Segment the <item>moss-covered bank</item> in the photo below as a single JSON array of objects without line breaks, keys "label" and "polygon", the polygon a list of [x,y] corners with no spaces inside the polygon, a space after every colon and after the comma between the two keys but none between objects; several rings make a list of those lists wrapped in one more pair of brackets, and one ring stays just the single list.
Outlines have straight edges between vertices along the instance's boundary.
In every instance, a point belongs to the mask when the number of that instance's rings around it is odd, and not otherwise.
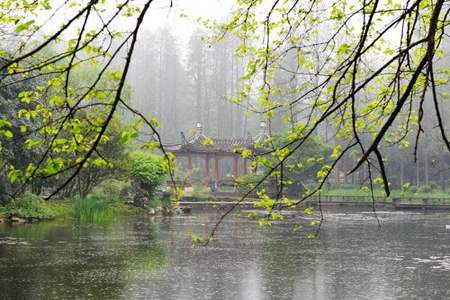
[{"label": "moss-covered bank", "polygon": [[123,202],[115,201],[108,202],[94,197],[66,200],[53,200],[45,201],[38,196],[31,194],[25,194],[24,196],[12,201],[5,206],[0,206],[0,222],[9,222],[13,217],[22,219],[28,222],[32,222],[46,220],[70,218],[74,218],[78,219],[82,222],[97,221],[104,219],[111,219],[115,216],[122,215],[145,213],[145,210],[128,205]]}]

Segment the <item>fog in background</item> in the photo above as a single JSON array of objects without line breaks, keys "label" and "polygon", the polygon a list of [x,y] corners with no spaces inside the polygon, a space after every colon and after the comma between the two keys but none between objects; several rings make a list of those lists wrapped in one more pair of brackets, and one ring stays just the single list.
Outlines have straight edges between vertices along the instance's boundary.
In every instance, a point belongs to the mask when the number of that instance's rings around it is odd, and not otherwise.
[{"label": "fog in background", "polygon": [[[165,143],[181,143],[180,131],[189,136],[197,122],[203,123],[205,135],[221,138],[244,137],[257,134],[260,120],[258,116],[248,116],[245,109],[226,100],[236,93],[240,87],[239,77],[244,73],[244,62],[235,57],[235,50],[239,43],[236,39],[228,38],[216,44],[210,44],[205,40],[212,35],[199,25],[198,17],[225,21],[231,9],[231,2],[217,1],[184,1],[175,1],[172,8],[167,6],[168,1],[160,1],[152,8],[138,42],[127,83],[133,88],[132,99],[133,106],[142,112],[158,119],[161,124],[161,133]],[[179,17],[184,14],[188,17]]]},{"label": "fog in background", "polygon": [[[203,29],[196,20],[199,16],[225,21],[231,9],[230,2],[218,1],[189,1],[174,1],[174,7],[169,8],[166,2],[160,0],[161,5],[154,7],[146,21],[145,28],[141,33],[128,79],[128,83],[133,89],[131,104],[138,110],[157,119],[161,124],[160,130],[165,144],[182,143],[181,132],[189,136],[198,121],[204,125],[204,134],[214,138],[226,138],[255,136],[259,131],[260,115],[246,113],[246,109],[226,100],[239,90],[242,84],[239,79],[245,72],[245,62],[237,58],[234,54],[239,41],[230,36],[216,44],[210,45],[205,40],[211,33]],[[449,182],[450,156],[441,141],[440,133],[436,128],[436,116],[426,113],[423,120],[423,128],[426,133],[421,135],[417,153],[417,163],[415,162],[413,146],[403,148],[398,145],[383,146],[382,151],[386,158],[389,178],[394,188],[407,184],[420,186],[433,185],[445,188]],[[355,164],[358,158],[349,154],[338,165],[331,181],[342,184],[362,184],[367,182],[368,174],[365,166],[350,176],[345,175]],[[340,142],[335,136],[332,122],[318,129],[317,133],[323,142],[332,146]],[[450,107],[443,95],[441,100],[441,109],[447,128],[450,128]],[[275,118],[271,125],[275,132],[288,129],[289,125]],[[286,80],[286,74],[277,74],[275,80],[279,83],[284,81],[287,86],[304,79]],[[287,67],[297,64],[296,58],[287,57],[283,63]],[[439,67],[449,66],[448,53],[438,63]],[[425,111],[433,105],[431,98],[426,98]],[[439,88],[442,95],[448,90],[448,83]],[[442,48],[447,52],[449,42]],[[295,119],[299,121],[303,118],[299,114]],[[180,18],[181,14],[186,14],[188,18]],[[410,138],[410,144],[414,145],[414,140]]]}]

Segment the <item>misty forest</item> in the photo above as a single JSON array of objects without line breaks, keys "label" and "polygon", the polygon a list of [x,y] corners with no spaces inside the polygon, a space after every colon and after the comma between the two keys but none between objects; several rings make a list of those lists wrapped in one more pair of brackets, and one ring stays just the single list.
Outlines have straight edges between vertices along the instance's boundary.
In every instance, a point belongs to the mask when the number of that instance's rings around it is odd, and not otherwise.
[{"label": "misty forest", "polygon": [[450,298],[450,168],[450,2],[444,0],[73,0],[0,0],[0,299],[445,299]]}]

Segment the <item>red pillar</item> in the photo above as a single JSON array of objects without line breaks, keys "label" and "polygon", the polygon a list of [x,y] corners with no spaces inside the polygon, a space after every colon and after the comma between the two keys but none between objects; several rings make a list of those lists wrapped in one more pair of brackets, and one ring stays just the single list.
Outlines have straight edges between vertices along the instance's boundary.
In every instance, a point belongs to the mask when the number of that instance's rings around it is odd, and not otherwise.
[{"label": "red pillar", "polygon": [[206,183],[209,188],[210,180],[210,167],[209,156],[206,156],[205,161],[205,169]]},{"label": "red pillar", "polygon": [[216,157],[215,156],[214,171],[215,182],[215,186],[216,192],[218,188],[219,174],[219,159]]},{"label": "red pillar", "polygon": [[191,171],[193,169],[192,156],[191,154],[188,154],[188,170]]}]

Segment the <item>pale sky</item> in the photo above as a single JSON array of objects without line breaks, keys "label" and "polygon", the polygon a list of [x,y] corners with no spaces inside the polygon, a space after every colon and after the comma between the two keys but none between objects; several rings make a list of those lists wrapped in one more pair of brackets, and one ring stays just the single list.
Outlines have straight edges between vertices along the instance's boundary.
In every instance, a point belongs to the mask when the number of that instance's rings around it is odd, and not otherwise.
[{"label": "pale sky", "polygon": [[[156,0],[152,5],[146,18],[144,25],[145,28],[151,30],[162,25],[167,24],[172,32],[179,38],[181,42],[187,42],[190,36],[197,26],[196,19],[200,17],[212,19],[224,20],[230,13],[234,2],[233,0],[173,0],[173,8],[169,7],[170,0]],[[187,14],[188,18],[180,18],[180,14]]]},{"label": "pale sky", "polygon": [[[152,30],[162,25],[168,26],[173,33],[179,38],[180,42],[187,42],[191,34],[197,26],[196,19],[200,17],[212,19],[223,20],[229,15],[235,0],[173,0],[173,7],[170,9],[170,0],[155,0],[151,5],[149,10],[144,20],[143,29],[148,30]],[[68,8],[63,5],[56,15],[52,17],[51,21],[47,22],[43,29],[46,34],[51,34],[76,13],[79,8]],[[121,18],[116,21],[111,25],[120,31],[135,26],[136,19],[134,18]],[[104,19],[108,15],[116,11],[115,5],[124,1],[118,1],[108,0],[107,5],[112,7],[106,12],[102,13]],[[77,22],[66,31],[65,37],[71,36],[80,27],[83,20],[81,18]],[[98,18],[93,16],[88,23],[88,28],[99,27],[101,24]],[[39,23],[44,22],[53,11],[44,12],[38,17]],[[52,0],[52,4],[54,9],[64,3],[62,0]],[[187,18],[180,18],[181,14],[187,15]],[[136,0],[136,2],[143,2],[143,0]]]}]

